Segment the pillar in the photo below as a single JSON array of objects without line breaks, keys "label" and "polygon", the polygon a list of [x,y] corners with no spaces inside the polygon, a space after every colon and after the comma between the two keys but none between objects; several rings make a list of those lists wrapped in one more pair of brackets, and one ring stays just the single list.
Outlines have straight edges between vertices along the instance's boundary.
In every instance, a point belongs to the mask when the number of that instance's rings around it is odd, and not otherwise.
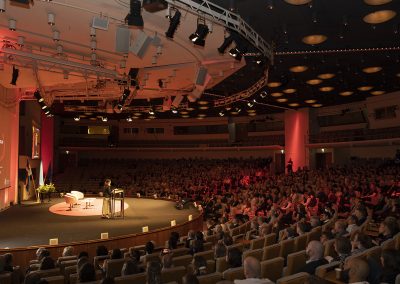
[{"label": "pillar", "polygon": [[42,161],[44,178],[46,178],[46,182],[47,181],[52,178],[53,173],[54,159],[54,117],[47,117],[43,112],[41,115],[41,157]]}]

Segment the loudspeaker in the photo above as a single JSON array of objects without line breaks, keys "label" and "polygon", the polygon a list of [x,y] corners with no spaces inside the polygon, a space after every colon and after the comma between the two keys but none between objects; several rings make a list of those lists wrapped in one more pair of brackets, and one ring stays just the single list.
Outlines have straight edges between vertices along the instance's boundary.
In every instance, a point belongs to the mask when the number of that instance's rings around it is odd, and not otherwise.
[{"label": "loudspeaker", "polygon": [[117,27],[116,36],[116,44],[115,48],[116,52],[123,53],[127,53],[129,52],[130,36],[130,31],[128,28],[124,27]]},{"label": "loudspeaker", "polygon": [[228,120],[229,144],[230,143],[242,142],[243,141],[247,138],[248,134],[247,124],[242,123],[240,124],[236,124],[231,117]]},{"label": "loudspeaker", "polygon": [[152,38],[142,31],[139,31],[132,45],[128,50],[140,58],[143,58],[144,55],[147,50],[149,45],[152,41]]},{"label": "loudspeaker", "polygon": [[109,19],[108,18],[95,16],[92,21],[92,27],[98,29],[104,30],[108,30],[109,23]]},{"label": "loudspeaker", "polygon": [[195,81],[196,85],[201,85],[202,87],[205,83],[206,78],[207,74],[207,69],[205,67],[201,66],[198,71],[196,76],[196,80]]}]

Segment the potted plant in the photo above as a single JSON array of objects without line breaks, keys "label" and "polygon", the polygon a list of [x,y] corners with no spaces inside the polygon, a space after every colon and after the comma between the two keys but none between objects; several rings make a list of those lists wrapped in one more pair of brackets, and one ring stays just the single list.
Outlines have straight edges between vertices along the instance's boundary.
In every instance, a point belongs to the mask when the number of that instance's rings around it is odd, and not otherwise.
[{"label": "potted plant", "polygon": [[43,204],[44,200],[44,197],[47,193],[48,199],[48,201],[50,201],[51,193],[54,192],[55,192],[55,186],[53,183],[49,183],[49,184],[40,185],[36,190],[37,190],[39,199]]}]

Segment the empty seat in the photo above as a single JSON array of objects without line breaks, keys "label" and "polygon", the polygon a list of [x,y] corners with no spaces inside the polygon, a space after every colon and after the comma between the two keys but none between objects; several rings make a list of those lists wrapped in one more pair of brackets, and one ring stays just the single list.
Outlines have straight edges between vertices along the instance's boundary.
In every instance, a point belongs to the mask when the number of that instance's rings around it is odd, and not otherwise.
[{"label": "empty seat", "polygon": [[294,252],[295,246],[295,244],[294,239],[289,239],[281,242],[281,246],[279,256],[286,258],[288,254]]},{"label": "empty seat", "polygon": [[305,266],[306,262],[307,255],[305,250],[303,250],[298,252],[292,253],[287,256],[287,265],[284,272],[284,276],[287,276],[300,272],[300,269]]},{"label": "empty seat", "polygon": [[178,283],[182,283],[182,278],[186,273],[186,268],[183,266],[180,266],[176,267],[170,268],[163,270],[162,269],[161,276],[163,283],[171,282],[173,281],[177,281]]},{"label": "empty seat", "polygon": [[121,276],[121,271],[125,261],[125,259],[109,259],[105,261],[105,265],[106,277],[108,278],[112,278],[116,277]]},{"label": "empty seat", "polygon": [[197,279],[198,279],[200,284],[213,284],[218,282],[218,281],[222,280],[222,274],[218,272],[217,272],[209,274],[198,276]]},{"label": "empty seat", "polygon": [[137,274],[125,276],[122,276],[114,278],[114,280],[115,284],[133,284],[131,283],[140,284],[146,284],[146,273],[141,273]]},{"label": "empty seat", "polygon": [[244,274],[244,270],[243,267],[239,267],[235,268],[232,268],[228,269],[223,272],[223,279],[233,281],[236,279],[243,279],[245,278]]},{"label": "empty seat", "polygon": [[264,244],[266,239],[265,237],[261,237],[256,239],[255,239],[250,242],[250,250],[260,249],[264,247]]},{"label": "empty seat", "polygon": [[226,260],[226,257],[221,257],[216,259],[216,272],[220,272],[221,273],[225,271],[229,266]]},{"label": "empty seat", "polygon": [[263,248],[259,248],[261,249],[249,250],[245,251],[243,254],[243,259],[247,258],[245,257],[251,256],[259,260],[260,262],[262,259],[264,250]]},{"label": "empty seat", "polygon": [[209,250],[207,251],[199,252],[194,254],[193,257],[197,256],[201,256],[206,260],[213,260],[214,258],[214,252],[213,250]]},{"label": "empty seat", "polygon": [[261,263],[261,278],[266,278],[274,282],[279,278],[282,277],[282,273],[284,265],[284,258],[280,257],[277,257],[272,259],[263,261]]},{"label": "empty seat", "polygon": [[263,249],[263,254],[262,261],[272,259],[280,256],[281,244],[276,244],[268,246]]},{"label": "empty seat", "polygon": [[296,274],[284,277],[281,278],[276,281],[276,284],[304,284],[304,282],[308,279],[309,275],[310,274],[303,272],[301,272]]},{"label": "empty seat", "polygon": [[189,263],[190,264],[193,258],[191,255],[184,255],[186,256],[174,257],[173,258],[173,264],[176,268],[178,266],[182,266],[186,267]]},{"label": "empty seat", "polygon": [[[64,276],[60,275],[61,276],[54,276],[43,278],[41,279],[44,279],[49,284],[64,284],[65,280]],[[1,281],[0,283],[2,283]]]},{"label": "empty seat", "polygon": [[43,270],[39,270],[35,271],[36,274],[37,272],[41,279],[42,278],[53,276],[56,276],[61,275],[61,272],[59,268],[53,268],[55,269]]}]

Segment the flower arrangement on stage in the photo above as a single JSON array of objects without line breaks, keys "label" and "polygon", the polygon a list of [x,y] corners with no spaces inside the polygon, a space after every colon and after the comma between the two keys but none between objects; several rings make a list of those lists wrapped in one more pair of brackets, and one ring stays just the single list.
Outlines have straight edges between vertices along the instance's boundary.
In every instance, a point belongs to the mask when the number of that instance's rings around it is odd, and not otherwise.
[{"label": "flower arrangement on stage", "polygon": [[49,202],[50,200],[51,193],[56,191],[55,185],[52,183],[47,184],[41,185],[36,189],[37,193],[37,199],[39,203],[39,199],[42,202],[44,202],[44,196],[47,195],[48,197]]}]

